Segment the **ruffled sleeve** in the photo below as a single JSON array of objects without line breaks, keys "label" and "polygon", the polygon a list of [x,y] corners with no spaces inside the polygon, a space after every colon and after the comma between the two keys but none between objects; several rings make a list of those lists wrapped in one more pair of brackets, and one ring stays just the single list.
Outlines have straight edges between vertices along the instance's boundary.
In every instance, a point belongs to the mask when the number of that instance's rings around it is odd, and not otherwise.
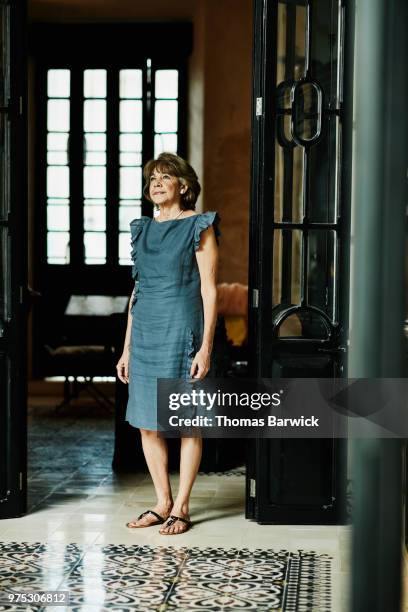
[{"label": "ruffled sleeve", "polygon": [[135,280],[138,272],[137,257],[137,243],[144,226],[149,218],[144,216],[143,217],[132,220],[130,224],[131,236],[131,258],[133,263],[132,272],[132,276]]},{"label": "ruffled sleeve", "polygon": [[198,250],[200,246],[201,233],[213,224],[217,244],[219,244],[219,236],[222,234],[219,228],[219,224],[221,219],[217,212],[213,211],[209,211],[204,213],[198,214],[196,220],[194,238],[194,246],[195,250]]}]

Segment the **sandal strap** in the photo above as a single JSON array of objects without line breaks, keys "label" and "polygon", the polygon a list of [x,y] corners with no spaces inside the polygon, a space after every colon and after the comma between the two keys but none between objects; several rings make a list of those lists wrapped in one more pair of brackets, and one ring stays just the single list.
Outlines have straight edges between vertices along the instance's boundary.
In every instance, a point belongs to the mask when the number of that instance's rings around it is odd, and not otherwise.
[{"label": "sandal strap", "polygon": [[149,513],[154,515],[157,519],[163,522],[166,520],[154,511],[152,510],[147,510],[140,514],[140,516],[136,519],[139,520]]},{"label": "sandal strap", "polygon": [[166,527],[169,526],[173,525],[177,520],[179,520],[187,524],[188,525],[190,525],[192,523],[188,520],[174,515],[170,515],[169,519],[166,522]]}]

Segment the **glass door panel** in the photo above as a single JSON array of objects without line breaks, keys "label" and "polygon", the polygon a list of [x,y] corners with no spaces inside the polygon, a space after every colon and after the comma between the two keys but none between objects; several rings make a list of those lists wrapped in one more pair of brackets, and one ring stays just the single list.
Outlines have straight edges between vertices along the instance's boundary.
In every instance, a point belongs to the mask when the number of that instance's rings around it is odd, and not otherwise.
[{"label": "glass door panel", "polygon": [[323,2],[297,1],[278,1],[277,14],[276,105],[274,181],[274,215],[272,304],[296,304],[303,307],[310,305],[321,309],[335,324],[335,310],[334,306],[336,286],[334,277],[336,256],[333,245],[337,243],[339,204],[339,187],[341,148],[341,96],[338,60],[341,56],[342,30],[341,26],[342,8],[337,0]]},{"label": "glass door panel", "polygon": [[69,69],[49,69],[47,75],[47,163],[46,186],[47,208],[47,264],[68,264],[70,260],[70,223],[69,216],[70,194],[70,170],[68,153],[70,130],[70,106],[71,74]]},{"label": "glass door panel", "polygon": [[326,118],[324,129],[325,133],[321,140],[312,147],[309,152],[310,178],[309,176],[310,213],[309,218],[310,222],[328,224],[335,223],[339,214],[339,207],[340,187],[339,182],[341,169],[340,165],[341,153],[341,132],[340,117],[333,114]]},{"label": "glass door panel", "polygon": [[273,294],[272,305],[285,304],[299,304],[301,297],[302,259],[302,232],[298,230],[276,230],[273,237],[274,243],[274,264],[275,268],[274,275]]},{"label": "glass door panel", "polygon": [[106,148],[107,113],[107,71],[103,69],[86,69],[83,73],[83,90],[84,94],[83,109],[83,141],[85,146],[84,155],[83,178],[83,194],[84,198],[83,213],[84,231],[83,235],[85,251],[85,265],[106,264],[106,165],[107,161]]},{"label": "glass door panel", "polygon": [[142,180],[143,144],[143,71],[139,69],[121,69],[119,73],[119,211],[119,221],[118,225],[119,233],[118,253],[119,253],[119,265],[131,265],[130,250],[130,221],[134,218],[140,217],[142,213]]}]

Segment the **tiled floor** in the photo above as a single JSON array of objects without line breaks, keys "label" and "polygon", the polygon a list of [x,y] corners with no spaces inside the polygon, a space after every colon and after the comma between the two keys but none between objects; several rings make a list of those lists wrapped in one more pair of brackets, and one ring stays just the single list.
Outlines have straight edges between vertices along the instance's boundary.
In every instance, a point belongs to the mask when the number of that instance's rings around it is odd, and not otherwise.
[{"label": "tiled floor", "polygon": [[330,569],[331,556],[308,553],[279,551],[200,547],[184,547],[180,548],[131,545],[90,546],[86,548],[74,544],[64,545],[56,543],[43,544],[11,543],[1,545],[1,568],[0,589],[6,589],[42,591],[48,589],[70,592],[70,610],[86,610],[113,609],[146,611],[157,610],[284,610],[289,612],[314,610],[331,611]]},{"label": "tiled floor", "polygon": [[[331,526],[262,526],[244,519],[244,478],[239,469],[235,475],[199,475],[193,490],[190,509],[194,526],[188,533],[172,537],[159,535],[158,527],[129,531],[124,524],[154,503],[154,497],[150,477],[144,473],[122,476],[113,475],[110,468],[113,436],[111,418],[93,416],[61,417],[57,420],[45,411],[41,418],[31,419],[29,452],[30,460],[29,485],[31,511],[25,517],[0,521],[0,588],[67,589],[71,594],[71,610],[145,610],[163,612],[167,610],[247,610],[324,611],[347,612],[350,528]],[[178,477],[175,473],[170,479],[176,490]]]}]

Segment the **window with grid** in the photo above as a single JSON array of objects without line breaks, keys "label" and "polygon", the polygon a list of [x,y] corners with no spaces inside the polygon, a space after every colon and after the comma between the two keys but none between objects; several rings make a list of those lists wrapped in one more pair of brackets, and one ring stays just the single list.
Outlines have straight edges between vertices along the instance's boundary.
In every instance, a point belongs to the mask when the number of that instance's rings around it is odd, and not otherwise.
[{"label": "window with grid", "polygon": [[71,264],[75,253],[76,263],[86,266],[103,265],[122,266],[130,264],[130,239],[129,224],[132,219],[141,216],[143,204],[142,193],[143,184],[142,167],[147,160],[163,151],[183,154],[180,145],[181,116],[180,111],[180,85],[181,71],[178,66],[161,68],[152,66],[152,60],[148,59],[143,67],[135,68],[47,68],[46,142],[47,154],[46,187],[46,264],[65,266]]}]

